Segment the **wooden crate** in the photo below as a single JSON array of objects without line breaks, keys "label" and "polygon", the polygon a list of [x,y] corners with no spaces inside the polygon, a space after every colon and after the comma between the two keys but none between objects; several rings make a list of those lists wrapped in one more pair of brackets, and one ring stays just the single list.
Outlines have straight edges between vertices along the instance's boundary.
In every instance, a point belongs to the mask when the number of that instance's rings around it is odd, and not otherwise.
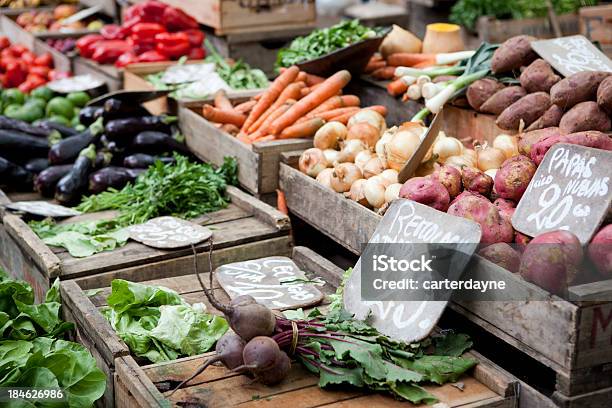
[{"label": "wooden crate", "polygon": [[100,12],[116,20],[120,19],[120,12],[119,1],[111,0],[80,0],[81,4],[86,7],[92,7],[98,5],[102,6]]},{"label": "wooden crate", "polygon": [[[73,68],[73,61],[76,56],[76,50],[70,53],[66,54],[59,51],[53,47],[47,44],[46,39],[36,38],[34,42],[33,49],[34,53],[38,55],[47,52],[52,55],[54,64],[54,68],[58,70],[68,72],[72,72]],[[78,38],[78,36],[71,36],[67,38]]]},{"label": "wooden crate", "polygon": [[[278,186],[278,167],[280,159],[280,153],[285,151],[300,150],[312,147],[312,139],[291,139],[260,142],[249,145],[222,131],[206,120],[197,112],[201,109],[192,105],[188,106],[179,106],[179,121],[188,146],[192,152],[201,159],[217,165],[221,165],[225,156],[235,156],[238,162],[238,179],[241,186],[251,193],[259,197],[274,194]],[[235,102],[245,100],[247,98],[234,98]]]},{"label": "wooden crate", "polygon": [[[32,284],[39,300],[57,276],[62,280],[89,277],[88,282],[106,286],[114,278],[136,279],[140,274],[152,279],[163,277],[184,275],[190,273],[192,254],[191,248],[172,250],[162,250],[151,248],[137,242],[130,241],[127,245],[112,251],[102,252],[86,258],[72,258],[65,249],[46,246],[19,216],[6,213],[1,220],[9,239],[0,248],[0,257],[14,276],[27,281]],[[288,217],[236,188],[229,186],[228,192],[231,202],[227,208],[201,216],[194,221],[210,227],[213,231],[214,249],[223,250],[236,258],[249,256],[253,253],[270,255],[289,250],[291,243],[289,235],[290,225]],[[107,212],[86,214],[68,219],[63,222],[75,222],[81,220],[110,219],[117,213]],[[197,251],[202,262],[206,259],[208,244],[204,243],[197,246]]]},{"label": "wooden crate", "polygon": [[[540,38],[552,38],[556,37],[548,18],[532,18],[516,20],[515,19],[499,20],[493,17],[484,16],[479,18],[476,29],[480,41],[486,41],[492,43],[500,43],[514,36],[524,34]],[[577,13],[558,15],[559,23],[563,36],[573,35],[579,33],[579,18]]]},{"label": "wooden crate", "polygon": [[612,58],[612,4],[603,5],[590,7],[582,7],[579,12],[580,18],[580,33],[592,41],[598,41],[606,55]]},{"label": "wooden crate", "polygon": [[[478,302],[456,301],[451,306],[469,319],[508,343],[556,371],[556,387],[559,395],[572,396],[612,386],[612,323],[612,302],[585,302],[590,299],[602,299],[602,294],[612,291],[612,280],[570,287],[570,293],[586,301],[573,303],[554,296],[551,301]],[[284,192],[289,210],[355,254],[360,254],[363,243],[368,242],[382,216],[323,186],[310,177],[296,169],[298,154],[286,153],[280,166],[280,189]],[[477,280],[497,280],[501,276],[516,292],[524,295],[516,299],[534,299],[534,294],[544,298],[548,296],[542,289],[523,280],[518,276],[475,255],[465,274]]]},{"label": "wooden crate", "polygon": [[280,0],[247,1],[239,0],[162,0],[167,4],[184,9],[200,23],[214,29],[216,34],[224,34],[238,32],[247,32],[270,28],[275,29],[304,26],[314,26],[316,18],[315,0]]}]

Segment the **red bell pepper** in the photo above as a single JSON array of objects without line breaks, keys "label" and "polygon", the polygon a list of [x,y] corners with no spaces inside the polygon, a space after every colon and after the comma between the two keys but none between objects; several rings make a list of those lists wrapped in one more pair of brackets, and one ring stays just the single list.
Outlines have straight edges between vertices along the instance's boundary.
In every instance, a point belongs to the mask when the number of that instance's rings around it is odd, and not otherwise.
[{"label": "red bell pepper", "polygon": [[27,76],[27,65],[23,61],[17,60],[9,62],[6,66],[6,71],[5,71],[7,87],[15,87],[19,86],[23,82],[24,82]]},{"label": "red bell pepper", "polygon": [[40,66],[34,65],[29,67],[28,73],[38,75],[45,78],[48,78],[51,68],[47,66]]},{"label": "red bell pepper", "polygon": [[49,73],[49,80],[52,81],[60,79],[63,79],[71,77],[73,75],[69,72],[63,71],[51,70]]},{"label": "red bell pepper", "polygon": [[162,33],[167,32],[164,26],[160,24],[156,23],[142,23],[135,24],[131,29],[131,38],[136,42],[141,42],[154,41],[156,35]]},{"label": "red bell pepper", "polygon": [[96,43],[95,51],[93,53],[91,57],[93,60],[100,64],[112,64],[124,53],[130,50],[131,48],[127,41],[121,40],[107,40]]},{"label": "red bell pepper", "polygon": [[45,67],[52,68],[54,64],[52,55],[48,52],[45,52],[34,59],[34,62],[33,62],[35,66]]},{"label": "red bell pepper", "polygon": [[17,57],[21,56],[24,52],[29,51],[28,48],[21,44],[14,44],[9,47],[12,51],[13,55],[14,55]]},{"label": "red bell pepper", "polygon": [[110,40],[126,39],[126,31],[121,26],[114,24],[108,24],[101,28],[100,33],[105,39]]},{"label": "red bell pepper", "polygon": [[97,34],[90,34],[84,36],[77,40],[75,44],[77,49],[82,57],[87,58],[91,58],[95,50],[95,45],[99,42],[104,41],[104,36]]},{"label": "red bell pepper", "polygon": [[159,1],[154,0],[151,0],[136,4],[128,8],[124,13],[124,17],[123,21],[139,18],[140,22],[162,22],[164,10],[171,7]]},{"label": "red bell pepper", "polygon": [[35,60],[37,57],[34,53],[28,50],[26,50],[20,55],[19,59],[26,63],[27,66],[33,65]]},{"label": "red bell pepper", "polygon": [[116,60],[115,65],[116,66],[121,68],[133,63],[138,62],[137,57],[135,53],[131,51],[129,51],[120,55],[118,59]]},{"label": "red bell pepper", "polygon": [[136,41],[130,36],[127,40],[128,44],[132,47],[132,51],[137,55],[141,54],[148,51],[154,50],[156,46],[156,43],[154,38],[149,41]]},{"label": "red bell pepper", "polygon": [[145,52],[137,57],[137,62],[157,62],[166,61],[169,59],[163,54],[162,54],[155,50],[151,50],[153,51],[149,51]]},{"label": "red bell pepper", "polygon": [[204,59],[206,56],[206,52],[203,48],[199,47],[195,47],[190,50],[188,55],[188,59],[195,60]]},{"label": "red bell pepper", "polygon": [[178,32],[176,33],[162,33],[155,36],[156,44],[156,50],[160,53],[171,59],[179,58],[184,55],[188,54],[191,48],[187,34],[183,32]]},{"label": "red bell pepper", "polygon": [[205,35],[201,30],[197,29],[190,29],[188,30],[184,30],[183,32],[188,35],[189,42],[192,47],[201,47],[205,38]]},{"label": "red bell pepper", "polygon": [[4,50],[4,49],[9,47],[10,45],[10,40],[5,36],[0,36],[0,50]]},{"label": "red bell pepper", "polygon": [[18,88],[24,93],[29,93],[30,91],[47,83],[47,79],[35,74],[29,74],[24,82],[21,83]]},{"label": "red bell pepper", "polygon": [[167,30],[172,32],[198,28],[198,24],[196,20],[192,17],[187,14],[182,10],[177,8],[172,7],[168,7],[164,10],[163,17],[163,22],[166,26]]}]

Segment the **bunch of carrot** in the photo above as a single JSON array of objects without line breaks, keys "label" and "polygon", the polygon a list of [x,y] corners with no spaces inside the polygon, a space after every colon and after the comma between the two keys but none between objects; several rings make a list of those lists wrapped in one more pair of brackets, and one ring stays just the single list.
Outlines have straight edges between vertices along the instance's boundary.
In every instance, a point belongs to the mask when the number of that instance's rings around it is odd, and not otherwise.
[{"label": "bunch of carrot", "polygon": [[[340,71],[326,79],[300,71],[298,67],[293,66],[283,70],[266,91],[241,104],[234,106],[223,92],[216,93],[214,105],[204,105],[202,115],[208,120],[216,123],[224,130],[247,143],[279,139],[300,138],[312,137],[327,121],[338,121],[346,124],[352,115],[359,111],[360,99],[353,95],[342,95],[342,91],[352,78],[347,70]],[[387,110],[382,106],[369,107],[384,114]]]}]

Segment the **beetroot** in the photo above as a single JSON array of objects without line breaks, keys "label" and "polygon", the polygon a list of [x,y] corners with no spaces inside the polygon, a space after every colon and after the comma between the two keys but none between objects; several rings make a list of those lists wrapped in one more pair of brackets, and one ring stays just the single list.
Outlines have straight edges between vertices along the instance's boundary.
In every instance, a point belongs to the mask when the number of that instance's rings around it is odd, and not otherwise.
[{"label": "beetroot", "polygon": [[532,147],[530,155],[532,160],[538,165],[541,163],[545,155],[554,144],[561,143],[575,144],[587,147],[591,147],[605,150],[612,151],[612,139],[605,133],[597,131],[585,131],[565,135],[561,134],[549,137],[534,144]]},{"label": "beetroot", "polygon": [[433,173],[432,177],[441,183],[447,190],[449,194],[451,199],[453,199],[461,193],[462,187],[461,172],[456,168],[452,166],[443,165]]},{"label": "beetroot", "polygon": [[503,242],[501,243],[495,243],[484,248],[479,251],[479,255],[513,273],[518,273],[520,266],[520,253],[517,251],[508,244]]},{"label": "beetroot", "polygon": [[511,200],[518,202],[524,193],[537,169],[536,165],[527,157],[522,155],[518,155],[505,160],[495,177],[495,191],[499,197]]},{"label": "beetroot", "polygon": [[521,260],[520,271],[521,276],[526,280],[533,283],[554,294],[562,295],[568,286],[575,280],[579,266],[582,262],[583,252],[579,240],[575,235],[568,231],[559,230],[541,234],[534,238],[526,247]]},{"label": "beetroot", "polygon": [[599,230],[590,243],[588,247],[588,253],[589,257],[601,275],[605,279],[612,279],[612,224],[608,224]]},{"label": "beetroot", "polygon": [[438,181],[431,177],[414,177],[405,182],[400,190],[399,197],[409,199],[442,211],[446,211],[450,201],[450,195],[446,188]]},{"label": "beetroot", "polygon": [[452,205],[448,209],[448,214],[466,218],[472,220],[480,225],[482,230],[481,243],[486,244],[491,244],[499,242],[512,242],[514,234],[511,223],[501,215],[497,207],[485,198],[477,194],[464,192],[454,200]]},{"label": "beetroot", "polygon": [[474,168],[468,167],[464,167],[462,170],[462,183],[465,189],[469,191],[478,193],[484,196],[490,196],[493,186],[493,180],[490,176],[479,170]]}]

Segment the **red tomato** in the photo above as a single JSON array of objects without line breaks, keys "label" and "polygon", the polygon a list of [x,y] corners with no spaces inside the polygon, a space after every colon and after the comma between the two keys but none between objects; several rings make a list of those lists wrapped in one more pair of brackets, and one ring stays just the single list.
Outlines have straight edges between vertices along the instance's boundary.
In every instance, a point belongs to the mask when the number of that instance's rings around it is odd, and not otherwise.
[{"label": "red tomato", "polygon": [[34,62],[36,58],[36,55],[32,52],[28,50],[26,50],[21,54],[19,58],[29,66],[31,66]]},{"label": "red tomato", "polygon": [[0,50],[3,50],[9,47],[10,45],[10,40],[5,36],[0,36]]},{"label": "red tomato", "polygon": [[34,65],[48,67],[53,67],[53,58],[51,54],[52,53],[46,52],[36,57],[34,61]]},{"label": "red tomato", "polygon": [[51,68],[50,68],[46,66],[41,66],[33,65],[35,66],[30,66],[29,70],[29,74],[33,74],[38,75],[45,78],[48,78]]},{"label": "red tomato", "polygon": [[47,79],[35,74],[29,74],[24,82],[18,87],[22,92],[27,93],[34,89],[47,83]]},{"label": "red tomato", "polygon": [[21,44],[15,44],[8,47],[13,50],[12,51],[15,56],[21,56],[24,52],[29,51],[28,48]]}]

